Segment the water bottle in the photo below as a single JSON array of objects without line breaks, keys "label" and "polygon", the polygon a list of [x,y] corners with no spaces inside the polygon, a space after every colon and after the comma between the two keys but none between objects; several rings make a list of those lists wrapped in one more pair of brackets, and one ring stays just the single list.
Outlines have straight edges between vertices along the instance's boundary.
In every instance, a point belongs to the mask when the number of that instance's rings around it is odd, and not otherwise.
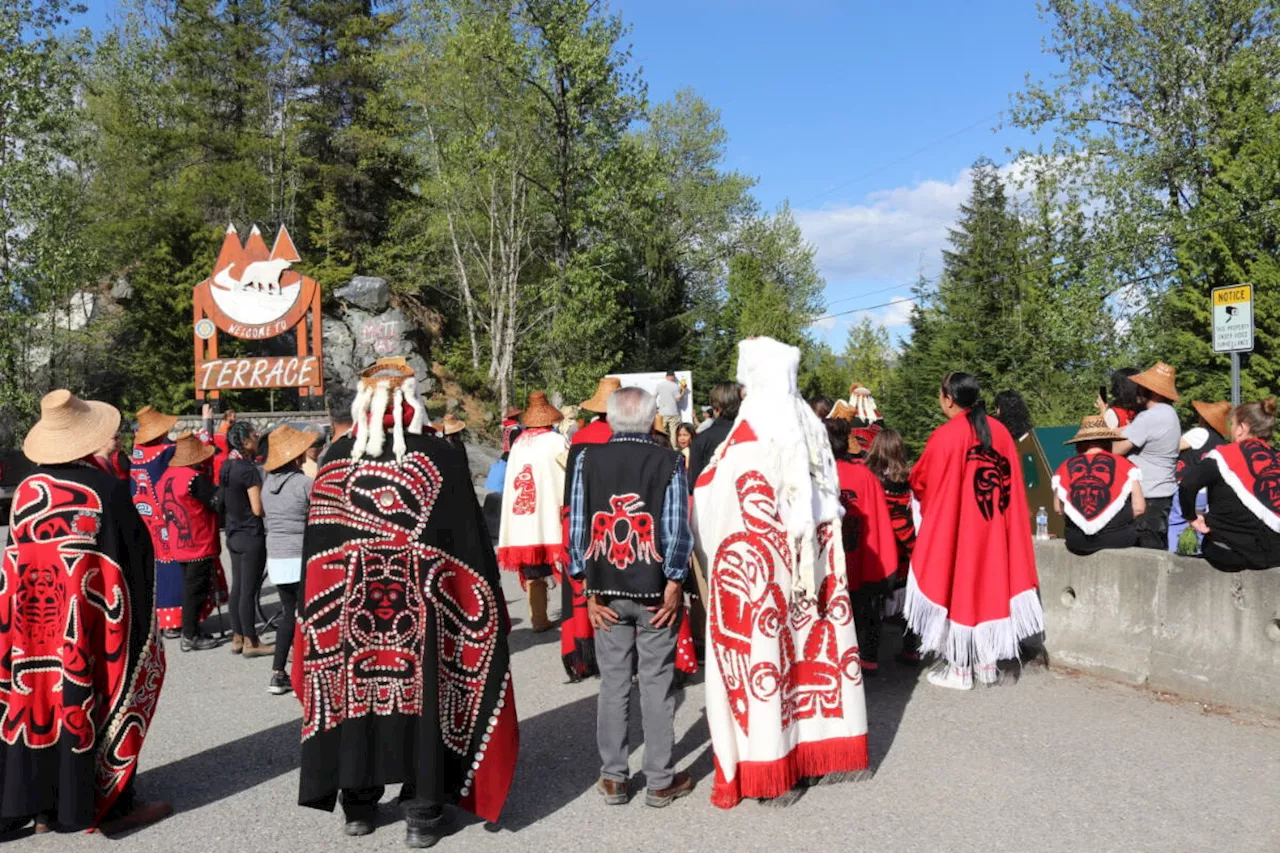
[{"label": "water bottle", "polygon": [[1041,506],[1038,510],[1036,517],[1036,540],[1049,540],[1048,527],[1048,516],[1045,507]]}]

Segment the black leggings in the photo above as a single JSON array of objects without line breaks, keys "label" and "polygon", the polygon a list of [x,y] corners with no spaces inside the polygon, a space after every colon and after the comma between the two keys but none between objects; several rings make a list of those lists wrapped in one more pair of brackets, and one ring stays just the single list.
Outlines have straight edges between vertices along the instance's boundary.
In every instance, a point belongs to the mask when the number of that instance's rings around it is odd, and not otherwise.
[{"label": "black leggings", "polygon": [[198,634],[201,611],[209,597],[214,572],[214,558],[197,561],[181,563],[183,582],[182,635],[187,639],[194,639]]},{"label": "black leggings", "polygon": [[233,633],[239,634],[252,641],[257,642],[256,611],[264,575],[266,560],[265,536],[242,532],[235,532],[228,537],[228,549],[231,555],[232,577],[230,592],[229,612]]},{"label": "black leggings", "polygon": [[860,658],[869,663],[878,663],[884,594],[883,590],[877,587],[867,588],[865,587],[854,592],[851,597]]},{"label": "black leggings", "polygon": [[282,606],[282,614],[276,629],[275,649],[273,661],[273,669],[277,671],[285,671],[289,653],[294,638],[296,619],[296,605],[301,583],[294,583],[278,584],[277,588]]}]

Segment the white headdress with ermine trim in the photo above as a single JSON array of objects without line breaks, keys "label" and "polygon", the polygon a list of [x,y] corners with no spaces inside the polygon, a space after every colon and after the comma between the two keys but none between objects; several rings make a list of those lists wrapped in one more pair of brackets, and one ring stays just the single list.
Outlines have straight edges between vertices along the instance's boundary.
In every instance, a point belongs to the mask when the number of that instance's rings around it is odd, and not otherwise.
[{"label": "white headdress with ermine trim", "polygon": [[[352,416],[355,433],[351,459],[358,460],[366,456],[376,458],[382,455],[385,445],[386,431],[384,420],[391,405],[393,450],[397,462],[402,462],[406,452],[405,432],[421,435],[427,415],[417,393],[415,373],[403,357],[379,359],[360,374],[359,390],[352,406]],[[408,425],[404,424],[404,409],[407,404],[413,414]]]}]

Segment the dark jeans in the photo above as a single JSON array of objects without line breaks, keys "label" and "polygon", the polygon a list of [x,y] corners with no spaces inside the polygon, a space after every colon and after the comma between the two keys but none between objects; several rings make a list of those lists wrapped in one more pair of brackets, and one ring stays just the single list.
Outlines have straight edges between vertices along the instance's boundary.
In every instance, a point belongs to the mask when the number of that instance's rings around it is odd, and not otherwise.
[{"label": "dark jeans", "polygon": [[182,636],[188,639],[193,639],[198,635],[200,615],[210,593],[215,562],[214,557],[203,560],[181,563],[183,581]]},{"label": "dark jeans", "polygon": [[[385,791],[385,786],[380,785],[372,787],[355,789],[342,789],[341,800],[345,818],[349,822],[353,820],[373,820],[376,813],[377,806]],[[429,824],[439,819],[444,814],[442,805],[417,797],[415,786],[406,782],[401,787],[398,803],[401,809],[402,815],[407,822],[415,824]]]},{"label": "dark jeans", "polygon": [[1135,519],[1135,527],[1137,531],[1137,547],[1165,551],[1168,547],[1167,537],[1169,518],[1174,496],[1156,498],[1146,497],[1146,511]]},{"label": "dark jeans", "polygon": [[237,531],[228,537],[228,549],[231,555],[232,577],[229,598],[229,613],[233,632],[253,641],[257,641],[256,610],[265,570],[266,560],[265,537]]},{"label": "dark jeans", "polygon": [[1212,531],[1202,539],[1202,555],[1213,568],[1225,572],[1237,572],[1247,570],[1264,569],[1278,564],[1273,555],[1268,555],[1260,548],[1249,548],[1247,540],[1242,551],[1240,546],[1233,546],[1223,541]]},{"label": "dark jeans", "polygon": [[277,671],[285,671],[289,653],[294,637],[296,621],[296,607],[301,583],[287,583],[276,585],[282,606],[282,614],[276,629],[275,649],[273,663],[273,669]]}]

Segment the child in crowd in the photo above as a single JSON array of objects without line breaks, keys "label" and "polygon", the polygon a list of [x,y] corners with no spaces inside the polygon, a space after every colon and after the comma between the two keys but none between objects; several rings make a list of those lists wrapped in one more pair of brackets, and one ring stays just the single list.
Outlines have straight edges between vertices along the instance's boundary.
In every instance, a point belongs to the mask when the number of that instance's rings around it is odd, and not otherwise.
[{"label": "child in crowd", "polygon": [[1133,547],[1138,543],[1135,517],[1145,512],[1145,502],[1141,486],[1141,472],[1132,462],[1111,452],[1112,443],[1122,439],[1121,434],[1109,426],[1103,416],[1096,415],[1083,418],[1077,434],[1064,444],[1075,444],[1076,454],[1062,464],[1052,478],[1055,511],[1065,515],[1065,540],[1068,550],[1077,555],[1090,555],[1100,550]]},{"label": "child in crowd", "polygon": [[[1193,470],[1210,451],[1227,442],[1229,434],[1228,423],[1231,407],[1229,402],[1208,403],[1194,400],[1192,405],[1198,416],[1198,424],[1182,435],[1179,448],[1179,456],[1175,470],[1175,478],[1180,487],[1188,472]],[[1199,555],[1200,536],[1193,530],[1188,534],[1189,520],[1183,517],[1180,502],[1175,500],[1171,509],[1167,541],[1169,551],[1187,556]],[[1201,489],[1196,496],[1195,504],[1198,514],[1203,515],[1207,510],[1207,493]],[[1184,537],[1187,541],[1179,548],[1180,542]]]},{"label": "child in crowd", "polygon": [[[908,481],[910,466],[906,459],[905,445],[899,431],[884,428],[876,436],[867,454],[866,464],[882,485],[888,505],[891,522],[897,545],[897,571],[894,577],[891,611],[900,610],[916,535],[911,493]],[[904,630],[902,649],[897,658],[900,663],[913,666],[919,663],[919,637],[910,631]]]},{"label": "child in crowd", "polygon": [[1099,413],[1103,415],[1108,426],[1115,430],[1122,430],[1131,423],[1139,411],[1138,396],[1138,386],[1129,378],[1141,372],[1137,368],[1127,367],[1116,371],[1111,375],[1109,400],[1100,394],[1096,402]]}]

